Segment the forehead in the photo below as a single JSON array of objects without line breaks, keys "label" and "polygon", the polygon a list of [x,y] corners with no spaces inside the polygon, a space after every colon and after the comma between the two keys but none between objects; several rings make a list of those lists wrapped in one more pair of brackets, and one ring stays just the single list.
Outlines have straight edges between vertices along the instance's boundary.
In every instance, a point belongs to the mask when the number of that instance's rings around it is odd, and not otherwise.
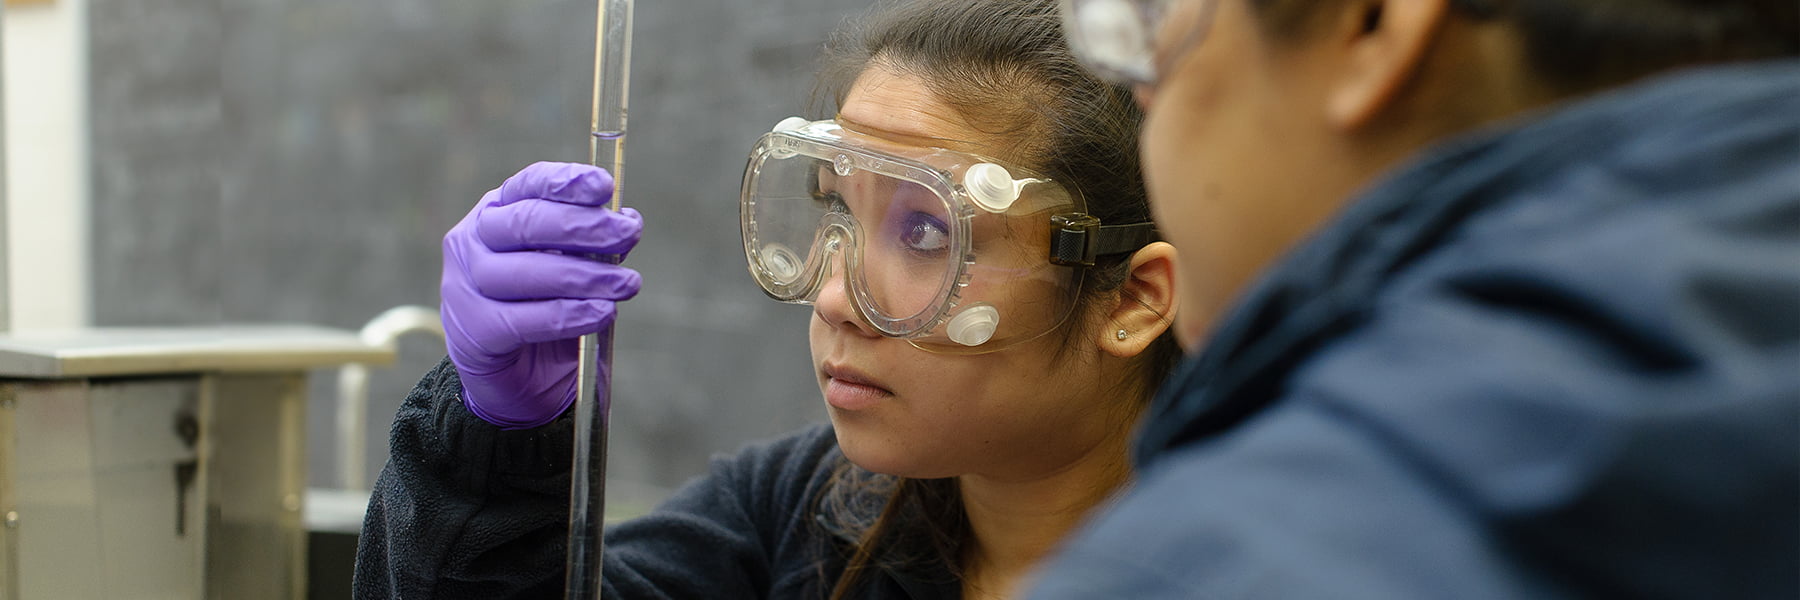
[{"label": "forehead", "polygon": [[928,87],[924,79],[873,62],[859,77],[847,95],[838,115],[839,122],[849,129],[903,144],[933,147],[998,157],[1008,154],[1000,150],[1014,145],[995,135],[982,132],[966,119],[959,110],[945,102]]}]

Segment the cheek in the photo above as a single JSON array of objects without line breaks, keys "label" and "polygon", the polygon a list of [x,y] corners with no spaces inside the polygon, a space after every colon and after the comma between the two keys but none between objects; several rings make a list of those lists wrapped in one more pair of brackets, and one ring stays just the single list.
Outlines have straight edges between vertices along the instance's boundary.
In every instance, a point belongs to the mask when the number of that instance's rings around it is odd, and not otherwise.
[{"label": "cheek", "polygon": [[[1198,353],[1209,329],[1208,321],[1183,313],[1176,318],[1174,333],[1177,341],[1185,354],[1192,355]],[[1197,295],[1197,291],[1183,291],[1191,295]]]},{"label": "cheek", "polygon": [[1208,160],[1202,133],[1192,114],[1185,111],[1163,111],[1152,115],[1147,122],[1141,145],[1150,206],[1159,231],[1185,255],[1199,250],[1207,220],[1199,217],[1204,197],[1219,186]]},{"label": "cheek", "polygon": [[[809,348],[813,365],[817,369],[822,365],[828,345],[830,330],[819,315],[815,313],[808,320],[808,326]],[[825,382],[821,381],[819,385],[823,386]]]},{"label": "cheek", "polygon": [[1182,305],[1176,316],[1175,334],[1182,347],[1190,352],[1197,348],[1224,301],[1218,276],[1223,268],[1223,257],[1229,254],[1230,239],[1244,223],[1220,212],[1220,195],[1232,183],[1231,172],[1242,167],[1228,164],[1232,152],[1213,152],[1230,144],[1221,140],[1231,127],[1204,121],[1208,116],[1171,106],[1160,114],[1152,114],[1143,137],[1145,173],[1153,216],[1162,235],[1179,250],[1177,283]]}]

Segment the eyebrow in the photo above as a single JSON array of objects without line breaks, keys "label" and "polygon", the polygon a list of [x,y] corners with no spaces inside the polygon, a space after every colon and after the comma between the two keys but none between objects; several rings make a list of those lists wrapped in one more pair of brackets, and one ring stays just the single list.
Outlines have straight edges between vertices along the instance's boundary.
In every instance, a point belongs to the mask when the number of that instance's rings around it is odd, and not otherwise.
[{"label": "eyebrow", "polygon": [[835,115],[834,120],[852,131],[882,137],[895,137],[904,139],[894,141],[921,140],[928,140],[940,142],[948,142],[978,147],[982,145],[973,141],[925,135],[909,132],[892,130],[874,126],[849,118],[840,112]]}]

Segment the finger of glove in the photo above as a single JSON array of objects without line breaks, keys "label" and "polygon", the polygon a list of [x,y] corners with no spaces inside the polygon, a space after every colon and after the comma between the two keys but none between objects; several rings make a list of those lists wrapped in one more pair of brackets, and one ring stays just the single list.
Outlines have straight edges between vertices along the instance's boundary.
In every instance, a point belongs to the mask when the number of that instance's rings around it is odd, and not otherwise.
[{"label": "finger of glove", "polygon": [[483,297],[500,301],[541,300],[559,298],[621,301],[635,296],[642,287],[641,275],[632,269],[579,256],[527,251],[518,252],[478,253],[467,258],[470,282]]},{"label": "finger of glove", "polygon": [[617,312],[614,302],[606,300],[552,299],[546,300],[507,302],[491,301],[494,311],[490,316],[489,327],[505,331],[488,331],[488,336],[501,335],[524,344],[567,340],[600,331],[612,323]]},{"label": "finger of glove", "polygon": [[613,188],[613,177],[603,169],[589,165],[574,163],[538,162],[526,167],[506,180],[499,189],[499,194],[493,205],[500,206],[530,199],[537,199],[568,204],[588,206],[600,206],[610,202]]},{"label": "finger of glove", "polygon": [[497,252],[550,249],[578,253],[622,254],[633,248],[641,238],[644,223],[639,212],[628,208],[615,212],[602,207],[582,206],[535,200],[526,200],[506,205],[490,207],[477,216],[476,232],[483,244]]}]

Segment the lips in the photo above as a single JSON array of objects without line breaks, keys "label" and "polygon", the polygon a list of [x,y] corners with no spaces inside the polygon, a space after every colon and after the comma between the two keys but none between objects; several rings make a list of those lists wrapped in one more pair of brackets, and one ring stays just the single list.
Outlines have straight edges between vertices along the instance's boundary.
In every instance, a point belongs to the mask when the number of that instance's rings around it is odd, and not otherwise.
[{"label": "lips", "polygon": [[871,376],[850,366],[826,362],[821,368],[826,377],[825,399],[830,406],[843,410],[854,411],[871,408],[894,395]]}]

